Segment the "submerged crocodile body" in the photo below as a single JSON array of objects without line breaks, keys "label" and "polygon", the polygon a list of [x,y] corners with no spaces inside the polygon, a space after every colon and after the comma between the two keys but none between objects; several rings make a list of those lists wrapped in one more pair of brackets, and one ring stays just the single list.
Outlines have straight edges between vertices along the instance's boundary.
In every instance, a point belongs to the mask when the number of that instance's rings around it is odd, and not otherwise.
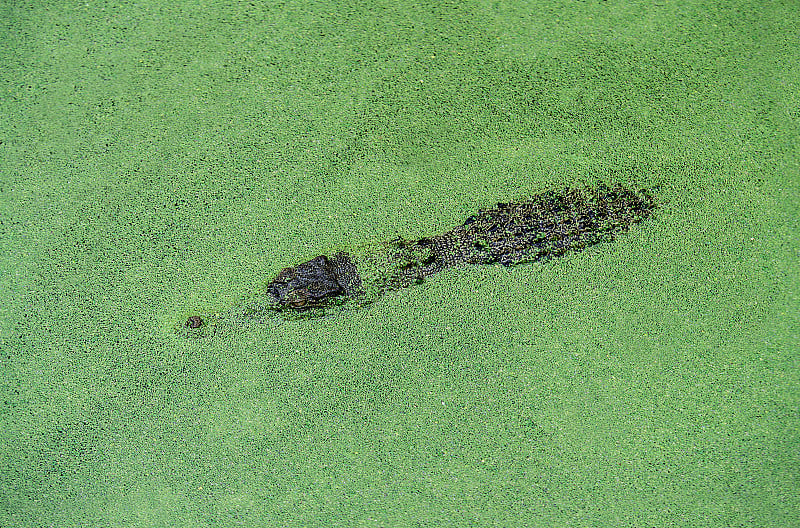
[{"label": "submerged crocodile body", "polygon": [[[399,238],[389,242],[348,252],[339,252],[331,256],[321,255],[293,267],[284,268],[268,284],[264,293],[253,298],[239,309],[239,316],[258,316],[267,311],[299,315],[319,313],[328,307],[349,302],[360,306],[371,302],[387,291],[411,285],[447,268],[465,265],[498,263],[506,266],[550,258],[572,250],[580,250],[594,244],[613,240],[616,235],[647,218],[655,207],[654,197],[647,190],[636,190],[619,185],[575,188],[559,192],[544,192],[517,203],[500,203],[466,219],[462,224],[442,234],[410,241]],[[209,323],[199,316],[194,316],[185,323],[186,328],[197,329]]]}]

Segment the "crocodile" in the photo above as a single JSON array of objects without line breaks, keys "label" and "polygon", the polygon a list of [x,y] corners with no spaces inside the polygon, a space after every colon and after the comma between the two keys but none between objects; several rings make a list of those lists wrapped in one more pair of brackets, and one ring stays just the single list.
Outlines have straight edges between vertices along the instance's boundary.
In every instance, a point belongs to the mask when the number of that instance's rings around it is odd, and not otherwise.
[{"label": "crocodile", "polygon": [[[330,255],[320,255],[294,266],[283,268],[261,291],[235,309],[237,319],[262,318],[271,312],[291,317],[320,315],[333,306],[348,305],[359,307],[369,304],[386,292],[423,282],[425,278],[448,268],[467,265],[496,264],[506,266],[552,258],[570,251],[579,251],[594,244],[611,241],[631,226],[648,218],[657,205],[651,190],[602,184],[593,187],[567,188],[562,191],[546,191],[517,202],[502,203],[479,211],[451,230],[438,235],[411,240],[401,238],[348,251],[339,251]],[[218,324],[212,319],[193,314],[183,326],[189,334],[206,335]]]}]

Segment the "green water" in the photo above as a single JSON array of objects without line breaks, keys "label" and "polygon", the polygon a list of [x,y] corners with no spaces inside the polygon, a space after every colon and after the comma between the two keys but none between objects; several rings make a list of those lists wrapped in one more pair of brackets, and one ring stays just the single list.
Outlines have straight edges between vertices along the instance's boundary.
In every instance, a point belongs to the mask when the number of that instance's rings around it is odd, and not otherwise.
[{"label": "green water", "polygon": [[[800,526],[800,225],[800,52],[800,11],[796,2],[463,2],[291,2],[7,3],[0,8],[0,355],[3,376],[0,433],[0,525],[17,527],[296,526],[397,527],[448,526]],[[659,210],[617,241],[532,266],[460,268],[439,273],[423,284],[388,294],[369,307],[318,319],[252,325],[208,339],[181,339],[172,328],[189,314],[222,311],[270,280],[280,269],[336,248],[442,233],[479,209],[546,190],[600,181],[658,189]]]}]

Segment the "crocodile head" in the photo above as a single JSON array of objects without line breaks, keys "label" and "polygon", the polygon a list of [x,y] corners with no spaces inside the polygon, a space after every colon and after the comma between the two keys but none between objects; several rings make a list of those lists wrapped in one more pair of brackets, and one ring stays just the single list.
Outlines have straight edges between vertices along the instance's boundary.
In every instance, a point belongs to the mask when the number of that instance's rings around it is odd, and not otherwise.
[{"label": "crocodile head", "polygon": [[322,255],[293,267],[284,268],[267,286],[267,291],[278,308],[290,308],[296,310],[305,310],[322,306],[335,297],[346,294],[345,288],[338,281],[335,267],[327,256]]}]

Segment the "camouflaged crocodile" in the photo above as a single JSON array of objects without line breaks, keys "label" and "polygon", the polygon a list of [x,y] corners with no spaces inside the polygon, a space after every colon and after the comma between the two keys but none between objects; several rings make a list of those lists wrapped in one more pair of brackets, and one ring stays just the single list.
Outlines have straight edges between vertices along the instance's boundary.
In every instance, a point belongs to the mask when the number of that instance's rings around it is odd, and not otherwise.
[{"label": "camouflaged crocodile", "polygon": [[[500,203],[466,219],[462,224],[442,234],[410,241],[399,238],[389,242],[328,256],[321,255],[292,267],[283,268],[267,285],[265,290],[237,308],[237,317],[263,318],[266,313],[278,312],[288,315],[314,315],[323,313],[325,308],[348,303],[357,307],[372,302],[385,292],[421,282],[426,278],[447,268],[466,265],[499,263],[505,266],[542,260],[611,240],[634,224],[648,218],[655,207],[654,197],[647,190],[636,190],[619,185],[603,186],[574,188],[559,192],[544,192],[517,203]],[[214,324],[199,316],[191,316],[184,326],[192,332]]]}]

